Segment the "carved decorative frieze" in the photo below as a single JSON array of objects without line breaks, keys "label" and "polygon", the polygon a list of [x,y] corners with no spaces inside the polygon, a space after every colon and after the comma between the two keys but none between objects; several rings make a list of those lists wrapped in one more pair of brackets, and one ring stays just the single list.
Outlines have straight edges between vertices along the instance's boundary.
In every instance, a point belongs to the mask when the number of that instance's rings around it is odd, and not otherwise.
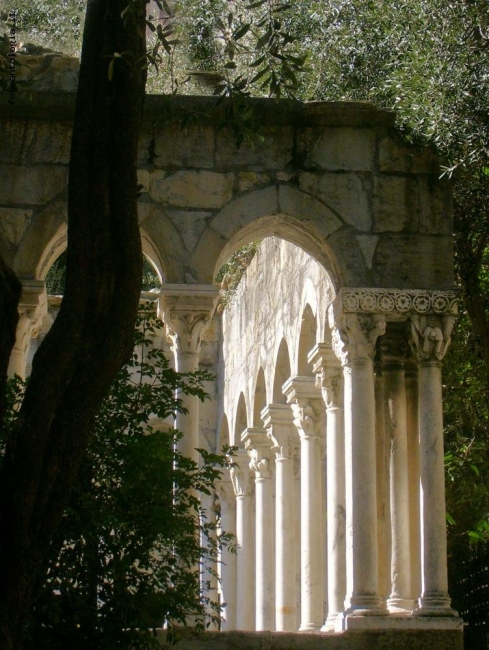
[{"label": "carved decorative frieze", "polygon": [[375,312],[389,314],[397,312],[401,314],[415,313],[422,314],[432,313],[439,314],[451,314],[456,315],[458,311],[458,300],[455,292],[444,291],[403,290],[359,288],[355,289],[346,288],[341,290],[338,295],[345,313]]}]

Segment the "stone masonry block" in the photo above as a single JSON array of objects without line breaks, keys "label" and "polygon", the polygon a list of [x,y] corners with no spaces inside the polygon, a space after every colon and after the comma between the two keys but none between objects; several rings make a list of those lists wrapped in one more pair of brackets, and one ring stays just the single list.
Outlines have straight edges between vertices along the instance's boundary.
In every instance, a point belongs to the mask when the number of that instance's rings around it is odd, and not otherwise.
[{"label": "stone masonry block", "polygon": [[416,179],[400,176],[382,176],[374,178],[373,206],[373,231],[378,232],[417,232],[419,224],[419,213],[418,196]]},{"label": "stone masonry block", "polygon": [[10,244],[17,245],[21,240],[33,211],[19,208],[0,208],[0,228],[5,238]]},{"label": "stone masonry block", "polygon": [[4,205],[41,205],[49,201],[59,194],[66,188],[67,178],[67,167],[50,165],[27,166],[13,165],[0,165],[0,203]]},{"label": "stone masonry block", "polygon": [[263,141],[257,140],[252,143],[244,142],[238,150],[233,135],[227,128],[216,133],[216,150],[215,163],[217,167],[224,167],[231,168],[247,166],[253,169],[260,168],[264,170],[281,169],[285,168],[291,161],[293,148],[293,131],[291,127],[280,126],[276,127],[268,127],[263,134]]},{"label": "stone masonry block", "polygon": [[405,288],[420,287],[428,289],[453,289],[453,254],[451,237],[430,235],[386,234],[380,236],[373,258],[372,280],[373,286]]},{"label": "stone masonry block", "polygon": [[181,128],[179,124],[169,123],[157,128],[154,146],[154,163],[156,168],[164,168],[170,166],[182,166],[212,168],[214,164],[214,130],[210,127],[198,125],[191,125]]},{"label": "stone masonry block", "polygon": [[410,147],[405,143],[386,137],[381,140],[379,144],[379,168],[381,172],[392,172],[430,174],[439,174],[439,165],[434,152],[428,148],[424,149],[417,149]]},{"label": "stone masonry block", "polygon": [[220,208],[231,199],[232,195],[234,178],[233,174],[222,174],[206,171],[179,171],[166,177],[164,172],[154,172],[151,177],[150,186],[150,194],[153,199],[160,202],[164,205],[186,208],[205,209]]},{"label": "stone masonry block", "polygon": [[36,163],[57,163],[68,164],[70,157],[72,126],[69,122],[46,122],[34,121],[28,123],[23,156],[23,162],[31,164]]},{"label": "stone masonry block", "polygon": [[375,131],[368,129],[338,128],[326,128],[320,131],[309,129],[304,132],[301,146],[304,150],[307,166],[312,166],[320,169],[329,170],[372,171],[374,167],[376,140]]},{"label": "stone masonry block", "polygon": [[304,190],[316,196],[341,215],[342,219],[360,231],[369,231],[371,227],[371,218],[368,195],[363,185],[369,182],[356,174],[344,173],[329,173],[320,175],[306,172],[299,176],[299,187]]}]

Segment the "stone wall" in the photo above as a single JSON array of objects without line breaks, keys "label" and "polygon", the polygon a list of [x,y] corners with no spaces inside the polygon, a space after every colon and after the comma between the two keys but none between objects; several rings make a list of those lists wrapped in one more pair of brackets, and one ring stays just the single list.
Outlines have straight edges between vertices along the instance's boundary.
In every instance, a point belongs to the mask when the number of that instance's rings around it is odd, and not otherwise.
[{"label": "stone wall", "polygon": [[[439,168],[433,153],[406,146],[395,132],[392,115],[367,104],[349,102],[300,104],[284,100],[249,100],[265,140],[236,149],[231,130],[222,127],[226,112],[213,98],[147,96],[145,118],[140,140],[139,175],[141,190],[139,209],[144,246],[168,282],[212,283],[217,268],[242,244],[271,235],[280,236],[299,245],[327,269],[335,286],[364,286],[447,289],[453,285],[450,196],[446,182],[439,180]],[[3,135],[0,150],[0,250],[21,276],[42,280],[63,239],[67,208],[67,172],[74,101],[73,93],[18,92],[14,106],[0,100],[0,127]]]}]

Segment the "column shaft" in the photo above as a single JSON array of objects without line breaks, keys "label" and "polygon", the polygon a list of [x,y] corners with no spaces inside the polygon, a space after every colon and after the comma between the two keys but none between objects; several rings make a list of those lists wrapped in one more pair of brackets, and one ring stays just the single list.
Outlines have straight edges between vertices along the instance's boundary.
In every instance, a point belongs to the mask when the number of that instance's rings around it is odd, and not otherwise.
[{"label": "column shaft", "polygon": [[255,482],[256,504],[256,613],[255,618],[256,622],[255,629],[258,631],[275,630],[274,583],[274,549],[273,520],[274,516],[273,509],[273,486],[271,478],[257,478]]},{"label": "column shaft", "polygon": [[446,540],[444,462],[441,370],[439,361],[425,360],[419,363],[419,416],[420,450],[422,546],[422,595],[420,599],[420,607],[416,612],[421,615],[445,614],[451,612],[448,594],[448,585],[446,561]]},{"label": "column shaft", "polygon": [[[222,598],[221,631],[228,631],[236,629],[237,591],[237,557],[235,553],[231,553],[227,548],[222,548],[220,555],[220,562],[218,568]],[[236,536],[236,503],[234,493],[231,495],[228,490],[225,495],[220,495],[220,526],[221,532],[232,533]]]},{"label": "column shaft", "polygon": [[349,614],[360,614],[385,613],[378,592],[376,480],[375,463],[375,408],[373,366],[371,358],[357,358],[351,360],[344,369],[345,389],[345,443],[347,530],[347,610]]},{"label": "column shaft", "polygon": [[251,631],[255,629],[254,622],[254,555],[253,551],[254,541],[254,534],[252,500],[251,495],[237,495],[236,525],[237,561],[237,606],[236,629]]},{"label": "column shaft", "polygon": [[281,457],[276,459],[276,577],[275,581],[276,587],[276,630],[286,632],[296,631],[296,596],[296,548],[294,536],[297,520],[294,505],[294,459]]}]

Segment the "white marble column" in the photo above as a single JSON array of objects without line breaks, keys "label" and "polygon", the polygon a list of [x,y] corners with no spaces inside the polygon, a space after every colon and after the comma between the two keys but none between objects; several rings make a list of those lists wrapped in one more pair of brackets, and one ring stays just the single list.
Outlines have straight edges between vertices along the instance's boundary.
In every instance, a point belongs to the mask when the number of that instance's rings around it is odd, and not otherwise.
[{"label": "white marble column", "polygon": [[321,631],[334,632],[337,615],[343,611],[346,592],[346,564],[345,527],[346,517],[345,494],[345,454],[342,368],[330,345],[319,343],[312,351],[309,356],[326,406],[326,476],[327,486],[326,493],[327,531],[328,599],[328,614]]},{"label": "white marble column", "polygon": [[391,577],[390,573],[391,561],[390,499],[389,488],[390,467],[389,446],[386,435],[385,416],[384,379],[381,368],[380,355],[377,354],[374,362],[375,384],[376,421],[376,441],[377,507],[378,553],[379,594],[383,602],[386,602],[391,590]]},{"label": "white marble column", "polygon": [[378,582],[378,569],[376,479],[376,434],[373,359],[377,337],[385,332],[385,317],[380,314],[367,314],[350,313],[345,309],[340,298],[329,309],[330,325],[332,329],[333,349],[342,363],[344,375],[346,498],[347,597],[345,603],[346,615],[354,616],[383,615],[387,613],[379,595]]},{"label": "white marble column", "polygon": [[457,614],[451,608],[448,592],[445,505],[444,460],[442,405],[441,363],[449,344],[453,321],[453,315],[438,316],[414,314],[411,319],[412,348],[418,359],[420,462],[421,494],[421,542],[422,564],[422,590],[418,609],[414,612],[420,616],[453,616]]},{"label": "white marble column", "polygon": [[[183,373],[193,372],[198,369],[202,334],[208,326],[213,314],[219,293],[219,289],[211,285],[180,285],[168,284],[162,286],[160,293],[159,316],[166,323],[168,335],[172,338],[175,353],[176,371]],[[177,446],[182,455],[198,462],[199,456],[196,450],[200,446],[199,435],[199,398],[191,395],[179,394],[185,413],[177,413],[176,428],[184,434],[178,442]]]},{"label": "white marble column", "polygon": [[217,539],[217,527],[216,496],[214,492],[210,494],[201,494],[200,498],[202,510],[201,515],[201,526],[207,526],[207,532],[201,531],[201,546],[210,550],[214,548],[215,552],[214,556],[203,559],[201,563],[201,595],[205,603],[206,617],[206,624],[209,630],[216,631],[219,629],[218,625],[219,613],[214,606],[218,603],[219,596],[218,592]]},{"label": "white marble column", "polygon": [[16,341],[11,353],[8,370],[8,376],[17,375],[23,379],[26,379],[26,365],[30,342],[40,334],[43,329],[47,330],[51,323],[48,313],[47,295],[44,281],[26,280],[22,280],[22,292],[20,301],[18,306],[19,316],[19,320],[16,333]]},{"label": "white marble column", "polygon": [[271,459],[272,452],[265,428],[249,427],[243,433],[241,439],[249,455],[250,461],[250,469],[255,473],[255,631],[275,631],[274,572],[274,513],[272,467]]},{"label": "white marble column", "polygon": [[409,487],[406,392],[404,363],[408,348],[408,339],[405,323],[389,323],[387,332],[380,340],[380,344],[384,382],[385,418],[386,433],[389,444],[390,472],[391,563],[391,591],[387,603],[389,611],[397,613],[407,613],[413,611],[415,603],[412,599],[411,578]]},{"label": "white marble column", "polygon": [[301,470],[301,621],[300,632],[319,632],[323,623],[323,599],[324,551],[322,518],[324,517],[321,463],[322,455],[322,440],[325,428],[324,413],[324,405],[319,388],[315,386],[315,379],[311,377],[292,377],[284,384],[283,391],[288,403],[291,404],[295,423],[300,438]]},{"label": "white marble column", "polygon": [[418,380],[417,363],[412,357],[407,359],[406,372],[407,429],[408,435],[408,456],[409,486],[410,538],[411,560],[411,582],[412,598],[417,602],[421,594],[421,543],[420,520],[420,481],[418,407]]},{"label": "white marble column", "polygon": [[[220,583],[221,603],[222,607],[221,614],[221,631],[228,631],[236,629],[237,595],[237,556],[225,547],[221,547],[218,568]],[[236,536],[236,498],[230,477],[223,474],[216,486],[219,509],[219,525],[220,533],[229,533]]]},{"label": "white marble column", "polygon": [[293,414],[290,406],[283,404],[270,404],[262,411],[261,416],[275,455],[275,594],[275,630],[283,632],[293,632],[297,630],[297,590],[296,577],[297,573],[296,534],[299,524],[294,492],[294,466],[297,461],[298,449],[297,432],[293,423]]},{"label": "white marble column", "polygon": [[249,466],[249,458],[247,452],[243,449],[239,449],[235,457],[236,466],[232,468],[230,472],[236,499],[236,536],[237,558],[236,586],[237,592],[236,621],[236,630],[253,631],[255,627],[254,560],[254,539],[253,494],[254,474]]}]

